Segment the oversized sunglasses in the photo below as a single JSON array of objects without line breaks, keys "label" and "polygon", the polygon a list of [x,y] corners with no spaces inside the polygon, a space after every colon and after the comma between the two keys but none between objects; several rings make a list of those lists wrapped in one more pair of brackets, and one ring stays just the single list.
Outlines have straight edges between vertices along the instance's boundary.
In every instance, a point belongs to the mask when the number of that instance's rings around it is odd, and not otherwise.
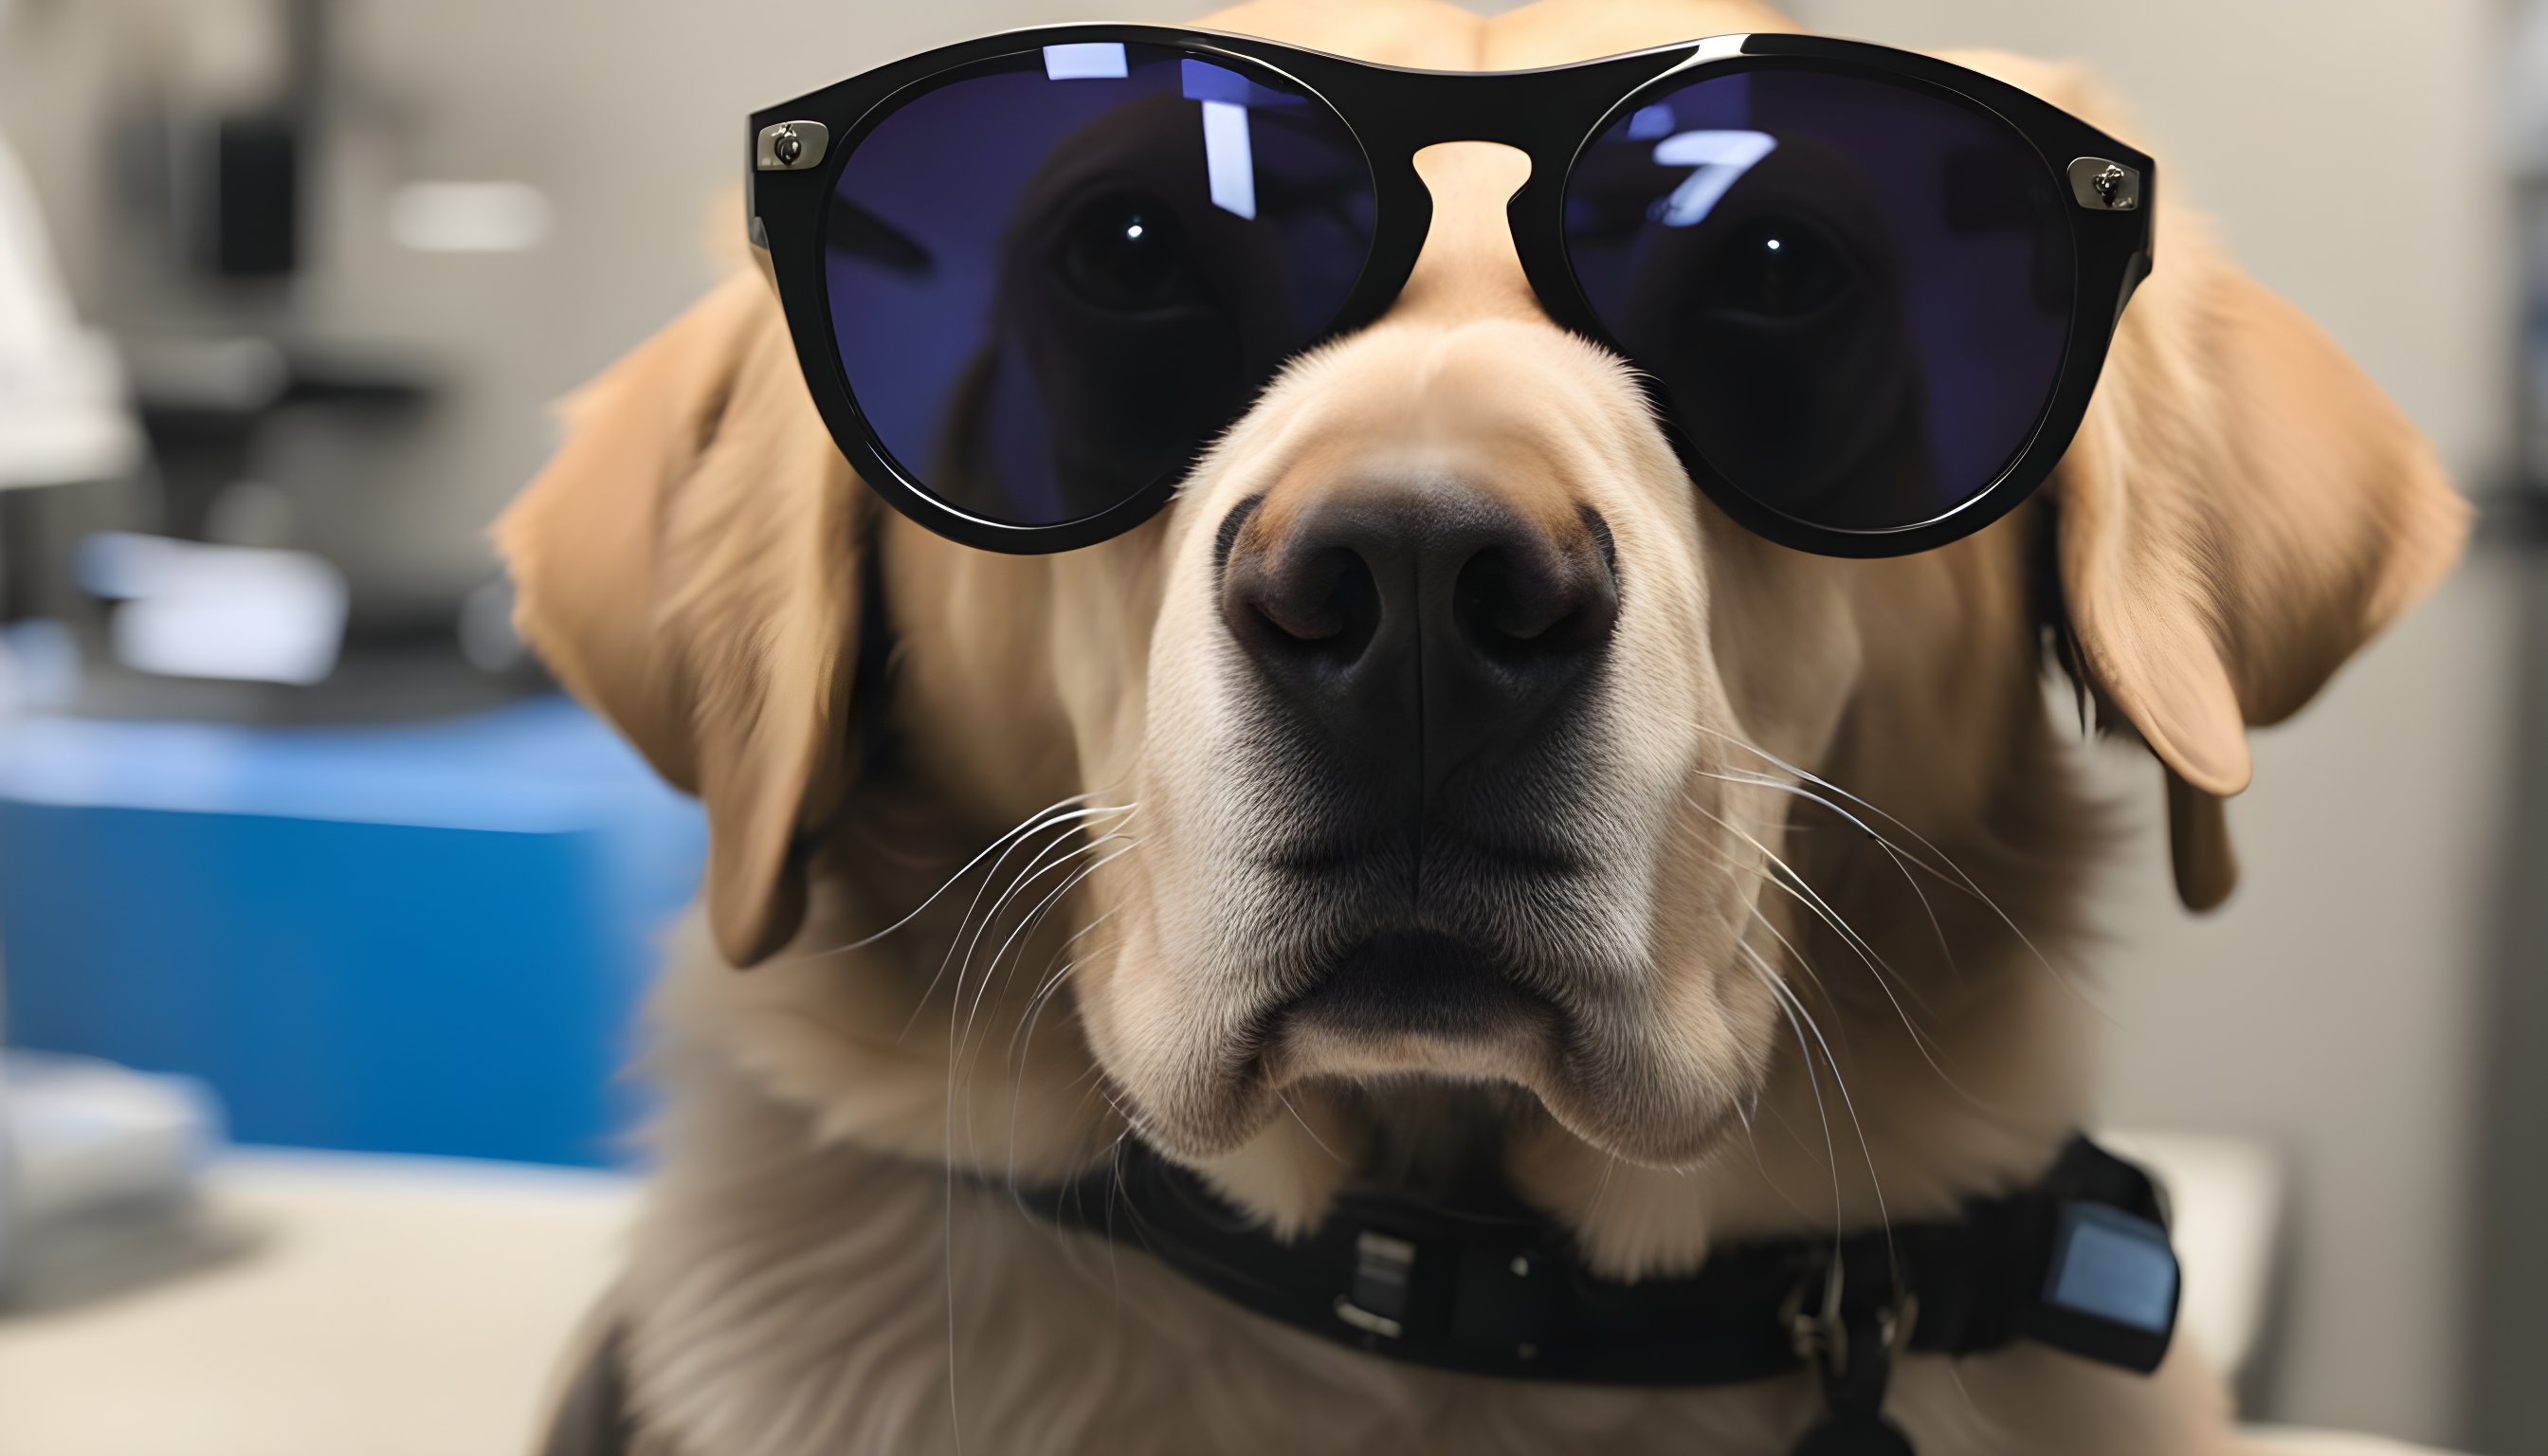
[{"label": "oversized sunglasses", "polygon": [[752,116],[750,228],[768,256],[812,397],[849,461],[880,496],[921,524],[968,546],[1013,553],[1061,552],[1117,536],[1156,513],[1203,449],[1294,355],[1382,317],[1414,269],[1433,208],[1412,156],[1434,142],[1485,139],[1526,151],[1532,170],[1505,210],[1521,265],[1549,318],[1633,363],[1694,483],[1749,530],[1793,549],[1858,558],[1916,553],[1971,533],[2014,507],[2048,474],[2082,419],[2124,302],[2150,266],[2151,160],[2060,110],[1993,78],[1912,52],[1800,35],[1734,35],[1536,71],[1457,73],[1389,68],[1240,36],[1166,27],[1077,25],[996,35],[904,59]]}]

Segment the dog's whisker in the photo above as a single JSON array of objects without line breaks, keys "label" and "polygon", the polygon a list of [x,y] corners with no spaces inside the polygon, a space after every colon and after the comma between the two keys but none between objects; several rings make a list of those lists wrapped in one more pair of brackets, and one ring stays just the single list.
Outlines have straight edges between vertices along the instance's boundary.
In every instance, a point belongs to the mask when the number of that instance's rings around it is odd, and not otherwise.
[{"label": "dog's whisker", "polygon": [[1913,857],[1853,814],[1823,796],[1798,785],[1765,775],[1725,774],[1697,771],[1700,776],[1770,788],[1827,808],[1856,826],[1890,859],[1906,885],[1920,902],[1951,975],[1958,975],[1955,953],[1933,902],[1911,870],[1914,864],[1936,876],[1942,872]]},{"label": "dog's whisker", "polygon": [[1946,865],[1955,881],[1989,910],[2047,972],[2076,993],[2077,987],[2052,959],[2042,951],[2014,918],[1954,860],[1908,824],[1866,799],[1739,737],[1701,722],[1697,729],[1739,747],[1803,781],[1811,783],[1861,807],[1897,828]]},{"label": "dog's whisker", "polygon": [[[1002,961],[1041,924],[1044,913],[1062,895],[1115,856],[1107,856],[1092,866],[1081,866],[1075,874],[1065,869],[1073,860],[1098,852],[1121,836],[1113,836],[1077,846],[1045,864],[1031,867],[1005,891],[983,923],[986,935],[1001,913],[1023,893],[1028,885],[1049,872],[1064,870],[1065,878],[1020,917],[1017,924],[983,963],[983,972],[975,986],[971,1006],[964,1011],[962,1022],[967,1037],[973,1023],[977,1020]],[[968,952],[965,968],[959,968],[956,989],[960,1003],[965,969],[969,967],[972,953]]]},{"label": "dog's whisker", "polygon": [[1909,825],[1874,803],[1739,736],[1702,722],[1694,725],[1703,732],[1752,754],[1801,782],[1810,783],[1848,800],[1897,828],[1950,867],[1967,890],[1979,899],[1988,900],[1989,896],[1958,867],[1954,860]]},{"label": "dog's whisker", "polygon": [[1979,899],[1984,897],[1969,884],[1969,877],[1951,867],[1943,868],[1903,849],[1860,816],[1827,794],[1804,784],[1769,774],[1740,770],[1723,771],[1691,770],[1692,775],[1728,782],[1772,789],[1816,803],[1848,821],[1870,839],[1903,854],[1910,864]]},{"label": "dog's whisker", "polygon": [[[971,952],[978,947],[980,937],[987,932],[988,920],[981,918],[982,901],[1007,862],[1009,856],[1023,839],[1012,841],[984,874],[982,882],[952,935],[937,970],[915,1000],[913,1013],[900,1033],[905,1037],[918,1022],[948,974],[950,967],[957,965],[959,949],[963,954],[963,963],[968,967]],[[1062,824],[1062,832],[1048,845],[1037,851],[1029,864],[1040,863],[1047,851],[1067,842],[1080,828],[1075,821],[1082,816],[1072,815],[1046,821],[1040,828]],[[960,997],[963,977],[959,966],[954,995]],[[1001,896],[993,897],[995,902],[1006,895],[1005,887]]]},{"label": "dog's whisker", "polygon": [[1806,881],[1799,872],[1748,831],[1690,799],[1685,799],[1689,806],[1750,845],[1776,872],[1768,876],[1768,882],[1779,886],[1805,906],[1836,933],[1866,965],[1874,981],[1892,1003],[1906,1029],[1927,1054],[1925,1035],[1894,992],[1891,982],[1899,980],[1925,1012],[1931,1010],[1908,981]]},{"label": "dog's whisker", "polygon": [[[1095,917],[1055,947],[1053,954],[1048,959],[1046,975],[1030,996],[1030,1006],[1037,1006],[1048,999],[1057,990],[1061,980],[1084,961],[1086,956],[1075,956],[1064,964],[1063,957],[1070,955],[1078,942],[1112,920],[1117,910],[1110,908]],[[1057,973],[1049,968],[1060,963],[1061,968]]]},{"label": "dog's whisker", "polygon": [[[1113,1099],[1106,1091],[1101,1071],[1092,1064],[1086,1071],[1064,1084],[1064,1089],[1075,1087],[1080,1088],[1080,1096],[1072,1111],[1074,1119],[1083,1114],[1092,1102],[1103,1101],[1113,1110]],[[1083,1143],[1075,1165],[1082,1167],[1092,1165],[1103,1152],[1120,1147],[1125,1133],[1121,1131],[1106,1139],[1102,1147],[1092,1147]],[[1008,1187],[1014,1198],[1020,1194],[1013,1148],[1013,1155],[1008,1167]],[[1092,1132],[1101,1124],[1098,1120],[1091,1120],[1087,1127]],[[1056,1227],[1053,1231],[1057,1237],[1061,1230]]]},{"label": "dog's whisker", "polygon": [[[1017,926],[988,961],[984,979],[976,988],[974,1009],[977,1014],[991,978],[1004,958],[1010,961],[1009,980],[1013,982],[1026,940],[1039,930],[1054,905],[1073,888],[1138,845],[1139,841],[1115,833],[1080,846],[1036,872],[1031,878],[1065,867],[1072,860],[1099,854],[1108,845],[1122,843],[1126,849],[1103,855],[1092,863],[1069,867],[1062,882],[1048,891],[1021,917]],[[1025,879],[1011,889],[1011,898],[1024,889]]]},{"label": "dog's whisker", "polygon": [[1051,888],[1022,919],[1007,941],[994,952],[976,988],[972,1005],[964,1018],[964,1035],[957,1046],[958,1058],[968,1054],[962,1049],[970,1041],[971,1029],[977,1022],[1002,958],[1010,959],[1010,970],[1002,986],[1014,985],[1017,967],[1025,953],[1025,944],[1045,922],[1052,909],[1074,888],[1109,864],[1138,847],[1138,842],[1127,840],[1122,836],[1109,836],[1070,854],[1046,868],[1058,868],[1075,856],[1095,853],[1108,844],[1124,841],[1126,848],[1074,868],[1063,881]]},{"label": "dog's whisker", "polygon": [[[1023,1075],[1035,1029],[1052,993],[1081,961],[1075,958],[1042,979],[1031,993],[1019,1026],[1011,1037],[1011,1066],[1014,1075]],[[1111,835],[1088,849],[1125,839],[1125,848],[1077,870],[1069,879],[1048,893],[1012,940],[1022,940],[1076,885],[1118,858],[1138,848],[1140,842]],[[979,1043],[970,1042],[970,1020],[950,1060],[951,1123],[955,1117],[955,1083],[969,1076],[968,1067],[977,1066]],[[1018,1144],[1017,1122],[1021,1108],[1020,1086],[1013,1080],[1008,1089],[1009,1135],[1005,1141],[1007,1180],[1015,1186]],[[1057,945],[1047,965],[1060,960],[1072,945],[1111,918],[1111,911],[1097,917]],[[1095,1086],[1099,1071],[1093,1062],[1084,1076]],[[1012,984],[1024,946],[1012,960],[1010,978]],[[995,971],[986,969],[984,986]],[[976,1015],[981,1002],[977,994]]]},{"label": "dog's whisker", "polygon": [[[905,1036],[948,974],[951,964],[956,969],[953,996],[960,1004],[965,976],[972,963],[972,957],[999,915],[1028,877],[1046,864],[1046,857],[1082,833],[1084,826],[1075,823],[1068,826],[1048,844],[1039,849],[1003,887],[986,913],[980,906],[994,878],[1005,865],[1007,852],[985,874],[984,882],[954,933],[938,970],[919,996],[912,1019],[905,1024]],[[1084,837],[1077,847],[1086,848]],[[1063,852],[1065,859],[1076,850]]]},{"label": "dog's whisker", "polygon": [[1684,803],[1750,845],[1774,871],[1771,878],[1813,910],[1866,961],[1880,983],[1887,974],[1913,995],[1915,1001],[1920,1000],[1916,987],[1889,964],[1866,938],[1848,923],[1793,865],[1747,830],[1702,805],[1693,797],[1684,795]]},{"label": "dog's whisker", "polygon": [[946,1295],[947,1355],[947,1386],[951,1438],[959,1456],[961,1451],[961,1406],[958,1389],[958,1325],[956,1247],[956,1204],[957,1179],[954,1161],[950,1157],[946,1172],[945,1204],[943,1209],[942,1257]]},{"label": "dog's whisker", "polygon": [[[1879,956],[1854,939],[1854,932],[1834,916],[1824,915],[1809,892],[1801,890],[1784,875],[1773,874],[1766,881],[1815,913],[1818,918],[1841,934],[1845,943],[1857,957],[1869,968],[1873,981],[1885,995],[1908,1035],[1927,1056],[1930,1046],[1930,1036],[1912,1016],[1888,980],[1908,982]],[[1916,990],[1911,990],[1913,1004],[1925,1013],[1932,1010]],[[1943,1076],[1945,1071],[1932,1059],[1932,1067]]]},{"label": "dog's whisker", "polygon": [[[1762,1149],[1756,1130],[1747,1139],[1755,1171],[1762,1180],[1800,1221],[1811,1217],[1810,1212],[1796,1196],[1773,1171]],[[1777,1103],[1767,1104],[1769,1117],[1790,1141],[1802,1141],[1801,1138]],[[1756,1113],[1761,1105],[1756,1097]]]},{"label": "dog's whisker", "polygon": [[[1774,1000],[1787,1020],[1805,1067],[1826,1147],[1826,1161],[1831,1174],[1836,1245],[1839,1236],[1842,1202],[1838,1155],[1814,1063],[1812,1046],[1807,1043],[1799,1017],[1800,1007],[1778,976],[1762,962],[1756,954],[1749,961],[1764,979]],[[1810,1013],[1805,1013],[1801,1020],[1811,1022]],[[1818,1029],[1815,1040],[1821,1041]]]},{"label": "dog's whisker", "polygon": [[[947,1101],[943,1137],[947,1181],[944,1240],[947,1288],[947,1312],[949,1350],[949,1390],[951,1416],[957,1402],[956,1375],[957,1324],[955,1255],[955,1204],[959,1131],[970,1128],[960,1090],[965,1086],[963,1045],[969,1034],[971,1016],[958,1017],[951,1007]],[[968,939],[964,934],[965,927],[972,926],[983,894],[1010,855],[1035,829],[1010,835],[1008,848],[1002,849],[959,926],[956,939],[964,942],[964,956],[956,967],[955,990],[956,1002],[960,1007],[965,974],[983,936],[1030,876],[1040,873],[1043,860],[1077,830],[1077,822],[1091,817],[1087,812],[1045,818],[1044,828],[1059,822],[1069,826],[1051,844],[1039,849],[1019,874],[1008,884]],[[956,958],[953,945],[920,1001],[925,1006],[930,994],[945,977],[949,962]],[[1013,1102],[1008,1167],[1011,1184],[1015,1184],[1015,1107]],[[1093,848],[1085,845],[1065,853],[1051,864],[1067,864],[1072,858]],[[951,1425],[951,1434],[960,1453],[960,1431]],[[987,967],[984,978],[986,986],[991,974]]]},{"label": "dog's whisker", "polygon": [[[1889,1215],[1881,1189],[1881,1181],[1863,1122],[1858,1115],[1841,1066],[1814,1018],[1747,940],[1736,943],[1775,995],[1782,998],[1791,1016],[1799,1016],[1811,1032],[1834,1075],[1834,1083],[1858,1138],[1870,1181],[1869,1186],[1876,1205],[1879,1225],[1890,1244],[1891,1232]],[[1839,1238],[1842,1214],[1836,1150],[1830,1146],[1827,1113],[1824,1117],[1827,1150],[1833,1155],[1835,1239]],[[1819,1111],[1821,1101],[1818,1079],[1814,1087]],[[1811,1053],[1806,1053],[1810,1077]]]},{"label": "dog's whisker", "polygon": [[[993,979],[1001,979],[1004,988],[1014,985],[1027,941],[1073,888],[1117,858],[1138,847],[1138,842],[1129,842],[1124,849],[1075,869],[1063,882],[1052,888],[1023,920],[1009,941],[1018,948],[1013,956],[1005,945],[986,967],[953,1059],[960,1065],[977,1059],[978,1047],[987,1044],[987,1036],[979,1043],[970,1038]],[[1025,1014],[1029,1018],[1040,1014],[1048,986],[1039,985],[1029,996]],[[1012,1064],[1022,1070],[1020,1033],[1012,1032]],[[1001,977],[997,966],[1004,956],[1011,960],[1007,976]],[[1054,949],[1054,958],[1058,960],[1076,935]],[[1091,852],[1114,840],[1110,839],[1089,847]]]},{"label": "dog's whisker", "polygon": [[1933,1071],[1952,1086],[1954,1080],[1934,1054],[1929,1036],[1895,992],[1893,983],[1899,983],[1920,1011],[1934,1015],[1934,1010],[1912,981],[1897,970],[1817,892],[1803,878],[1798,870],[1755,840],[1754,844],[1776,869],[1767,880],[1814,913],[1817,918],[1832,929],[1869,970],[1874,983],[1883,992],[1909,1036]]},{"label": "dog's whisker", "polygon": [[1031,1000],[1017,1032],[1012,1036],[1011,1065],[1023,1070],[1031,1051],[1033,1039],[1040,1026],[1041,1018],[1064,983],[1087,962],[1090,957],[1072,957],[1049,973]]},{"label": "dog's whisker", "polygon": [[912,910],[886,928],[863,939],[822,950],[806,953],[806,959],[839,955],[866,948],[908,926],[989,857],[1003,852],[1005,847],[1051,824],[1121,812],[1129,812],[1138,804],[1087,808],[1061,815],[1054,811],[1089,795],[1071,796],[1032,815],[985,847]]},{"label": "dog's whisker", "polygon": [[[1875,1176],[1870,1151],[1849,1095],[1840,1062],[1830,1042],[1800,995],[1785,980],[1751,942],[1748,934],[1736,942],[1738,954],[1745,956],[1758,972],[1774,978],[1773,994],[1781,992],[1812,1033],[1834,1074],[1835,1084],[1840,1091],[1854,1127],[1858,1127],[1862,1150],[1868,1158],[1870,1180]],[[1768,918],[1756,913],[1752,922],[1774,939],[1789,960],[1800,965],[1807,962],[1801,950]],[[1848,1045],[1844,1029],[1842,1044]]]},{"label": "dog's whisker", "polygon": [[[1032,1052],[1032,1043],[1048,997],[1080,962],[1073,960],[1061,964],[1057,970],[1048,970],[1011,1039],[1010,1068],[1013,1076],[1022,1083]],[[1009,1101],[1010,1123],[1006,1176],[1012,1188],[1016,1187],[1018,1150],[1021,1142],[1017,1125],[1024,1100],[1021,1086],[1013,1084]],[[1087,1105],[1088,1097],[1084,1093],[1075,1113]],[[1091,1074],[1095,1070],[1092,1059]]]},{"label": "dog's whisker", "polygon": [[[957,964],[954,989],[955,1005],[950,1008],[947,1076],[947,1107],[943,1144],[951,1166],[956,1161],[958,1135],[968,1138],[965,1162],[978,1162],[978,1147],[969,1145],[970,1130],[966,1045],[982,999],[978,993],[970,1013],[963,1008],[963,985],[982,939],[1029,880],[1095,848],[1084,843],[1046,864],[1045,860],[1080,830],[1075,824],[1036,853],[1002,891],[964,945],[962,960]],[[995,973],[999,955],[1005,953],[1006,944],[985,967],[982,982],[985,990]],[[942,960],[940,974],[931,981],[931,990],[945,977],[946,961]],[[973,923],[975,917],[968,911],[967,924]]]},{"label": "dog's whisker", "polygon": [[[1901,981],[1921,1011],[1935,1013],[1914,985],[1875,954],[1870,944],[1836,915],[1819,895],[1812,894],[1796,870],[1746,833],[1726,824],[1727,829],[1744,838],[1780,872],[1768,875],[1768,881],[1810,910],[1843,937],[1844,942],[1867,965],[1924,1061],[1945,1087],[1970,1105],[1987,1108],[1990,1104],[1972,1093],[1940,1061],[1931,1035],[1920,1026],[1893,991],[1886,977]],[[1779,939],[1801,971],[1820,986],[1822,981],[1800,950],[1765,921],[1763,926]],[[1726,821],[1693,802],[1692,807],[1723,825]]]},{"label": "dog's whisker", "polygon": [[[1987,1106],[1982,1100],[1968,1092],[1935,1055],[1928,1039],[1901,1009],[1898,1001],[1893,1003],[1917,1050],[1931,1071],[1950,1092],[1974,1106]],[[1799,948],[1774,924],[1756,911],[1757,923],[1779,943],[1790,960],[1802,967],[1826,997],[1831,994],[1812,971],[1810,962]],[[1847,1028],[1845,1022],[1841,1032],[1842,1045],[1847,1045]]]},{"label": "dog's whisker", "polygon": [[[971,952],[978,949],[980,937],[989,934],[1002,912],[1038,873],[1054,862],[1046,858],[1060,850],[1063,861],[1087,847],[1085,823],[1073,823],[1037,850],[1001,887],[986,909],[980,904],[1006,863],[1006,856],[987,872],[973,904],[959,927],[959,936],[969,927],[974,938],[967,949],[967,966]],[[956,994],[961,995],[961,973],[960,968]]]},{"label": "dog's whisker", "polygon": [[[1011,1069],[1014,1076],[1023,1077],[1032,1049],[1032,1043],[1046,1002],[1040,995],[1030,1006],[1011,1042]],[[1008,1140],[1010,1178],[1014,1181],[1017,1150],[1019,1143],[1017,1123],[1023,1099],[1013,1087],[1010,1102],[1010,1135]],[[1079,963],[1072,960],[1047,978],[1047,987],[1056,987]]]},{"label": "dog's whisker", "polygon": [[1604,1153],[1599,1177],[1596,1182],[1594,1196],[1588,1208],[1588,1213],[1596,1212],[1602,1207],[1609,1189],[1613,1174],[1620,1161],[1615,1153]]},{"label": "dog's whisker", "polygon": [[1017,1037],[1013,1039],[1012,1057],[1014,1063],[1023,1066],[1027,1050],[1043,1011],[1067,977],[1081,965],[1087,957],[1079,956],[1064,960],[1078,941],[1111,920],[1115,912],[1111,909],[1100,914],[1056,947],[1048,961],[1046,976],[1030,997],[1026,1014]]},{"label": "dog's whisker", "polygon": [[1346,1165],[1348,1160],[1324,1141],[1294,1105],[1287,1092],[1277,1090],[1277,1099],[1285,1110],[1319,1149],[1339,1165]]}]

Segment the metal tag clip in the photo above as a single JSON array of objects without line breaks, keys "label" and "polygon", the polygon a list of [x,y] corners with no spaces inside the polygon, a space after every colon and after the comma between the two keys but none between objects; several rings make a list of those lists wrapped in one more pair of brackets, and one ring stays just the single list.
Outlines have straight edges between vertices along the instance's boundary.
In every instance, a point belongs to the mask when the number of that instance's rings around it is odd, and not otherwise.
[{"label": "metal tag clip", "polygon": [[1843,1308],[1844,1262],[1836,1256],[1828,1267],[1823,1283],[1820,1313],[1809,1315],[1802,1310],[1806,1283],[1800,1282],[1782,1307],[1780,1319],[1799,1357],[1820,1374],[1828,1413],[1801,1438],[1792,1456],[1915,1456],[1908,1438],[1881,1413],[1892,1358],[1906,1343],[1917,1313],[1916,1297],[1907,1295],[1877,1311],[1857,1330],[1855,1361],[1852,1332]]}]

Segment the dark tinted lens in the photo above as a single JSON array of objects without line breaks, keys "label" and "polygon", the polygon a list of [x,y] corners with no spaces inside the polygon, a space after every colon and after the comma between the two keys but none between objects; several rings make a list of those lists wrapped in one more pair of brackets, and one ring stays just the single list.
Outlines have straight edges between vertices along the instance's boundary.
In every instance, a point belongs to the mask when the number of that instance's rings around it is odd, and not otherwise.
[{"label": "dark tinted lens", "polygon": [[907,102],[854,145],[841,175],[826,230],[828,286],[840,355],[858,405],[904,471],[963,512],[1007,524],[1047,525],[1098,514],[1179,469],[1344,302],[1368,249],[1373,204],[1371,174],[1351,134],[1320,103],[1166,48],[1107,44],[1046,47],[973,67]]},{"label": "dark tinted lens", "polygon": [[2004,471],[2031,436],[2055,385],[2070,318],[2074,265],[2066,216],[2048,165],[2005,125],[1948,100],[1884,83],[1810,71],[1767,69],[1703,79],[1639,109],[1590,147],[1568,183],[1567,224],[1574,266],[1592,305],[1634,359],[1663,382],[1684,430],[1718,473],[1755,500],[1799,520],[1843,530],[1880,530],[1928,522],[1972,500]]}]

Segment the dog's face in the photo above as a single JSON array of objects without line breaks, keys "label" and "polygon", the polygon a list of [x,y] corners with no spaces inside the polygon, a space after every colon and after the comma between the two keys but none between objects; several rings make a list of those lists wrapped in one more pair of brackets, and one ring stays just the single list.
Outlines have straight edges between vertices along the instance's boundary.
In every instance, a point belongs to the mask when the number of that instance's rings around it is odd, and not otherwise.
[{"label": "dog's face", "polygon": [[[2462,514],[2412,430],[2315,331],[2176,228],[2125,326],[2097,406],[2048,499],[1958,545],[1895,562],[1841,562],[1774,548],[1737,527],[1693,490],[1623,363],[1552,324],[1529,293],[1502,216],[1527,161],[1488,143],[1451,143],[1418,159],[1436,208],[1423,258],[1386,318],[1286,367],[1148,526],[1101,547],[1034,561],[981,556],[879,511],[830,451],[760,279],[745,276],[597,388],[566,452],[504,527],[530,637],[673,777],[707,798],[715,837],[706,897],[728,957],[748,963],[785,944],[804,912],[809,843],[826,938],[881,931],[928,895],[873,827],[925,815],[970,847],[1055,806],[1078,804],[1090,854],[1046,880],[1056,979],[1066,1053],[1009,1065],[1019,1103],[1083,1103],[1087,1072],[1139,1134],[1284,1223],[1313,1218],[1373,1106],[1415,1081],[1516,1088],[1516,1120],[1590,1154],[1657,1167],[1702,1165],[1755,1105],[1812,1077],[1799,1012],[1917,1001],[1926,1026],[1827,1056],[1956,1058],[1958,1096],[2028,1052],[2019,994],[1987,969],[2061,921],[2078,840],[2037,686],[2048,627],[2110,717],[2146,738],[2180,787],[2179,873],[2191,900],[2225,891],[2217,797],[2244,785],[2243,723],[2282,717],[2450,562]],[[1246,7],[1217,23],[1395,63],[1504,68],[1777,23],[1747,6],[1537,6],[1488,24],[1443,7]],[[864,1016],[946,1002],[944,947],[805,961],[790,975],[860,984]],[[1981,62],[2094,117],[2075,76],[1998,57]],[[631,479],[656,492],[644,520],[594,521]],[[855,1062],[854,1039],[802,1056]]]},{"label": "dog's face", "polygon": [[1759,968],[1777,950],[1757,922],[1768,849],[1782,838],[1775,761],[1816,763],[1846,699],[1857,650],[1842,576],[1825,563],[1764,550],[1700,502],[1624,367],[1535,315],[1510,250],[1490,245],[1519,158],[1483,150],[1426,158],[1456,242],[1424,260],[1409,299],[1382,323],[1291,367],[1197,473],[1159,532],[1159,605],[1140,641],[1145,703],[1137,735],[1112,742],[1099,724],[1076,725],[1136,812],[1125,830],[1141,844],[1092,881],[1097,913],[1113,916],[1109,953],[1086,960],[1076,992],[1094,1046],[1143,1135],[1188,1158],[1229,1153],[1318,1084],[1422,1074],[1524,1086],[1564,1125],[1604,1149],[1648,1163],[1695,1161],[1758,1087],[1777,1011]]}]

